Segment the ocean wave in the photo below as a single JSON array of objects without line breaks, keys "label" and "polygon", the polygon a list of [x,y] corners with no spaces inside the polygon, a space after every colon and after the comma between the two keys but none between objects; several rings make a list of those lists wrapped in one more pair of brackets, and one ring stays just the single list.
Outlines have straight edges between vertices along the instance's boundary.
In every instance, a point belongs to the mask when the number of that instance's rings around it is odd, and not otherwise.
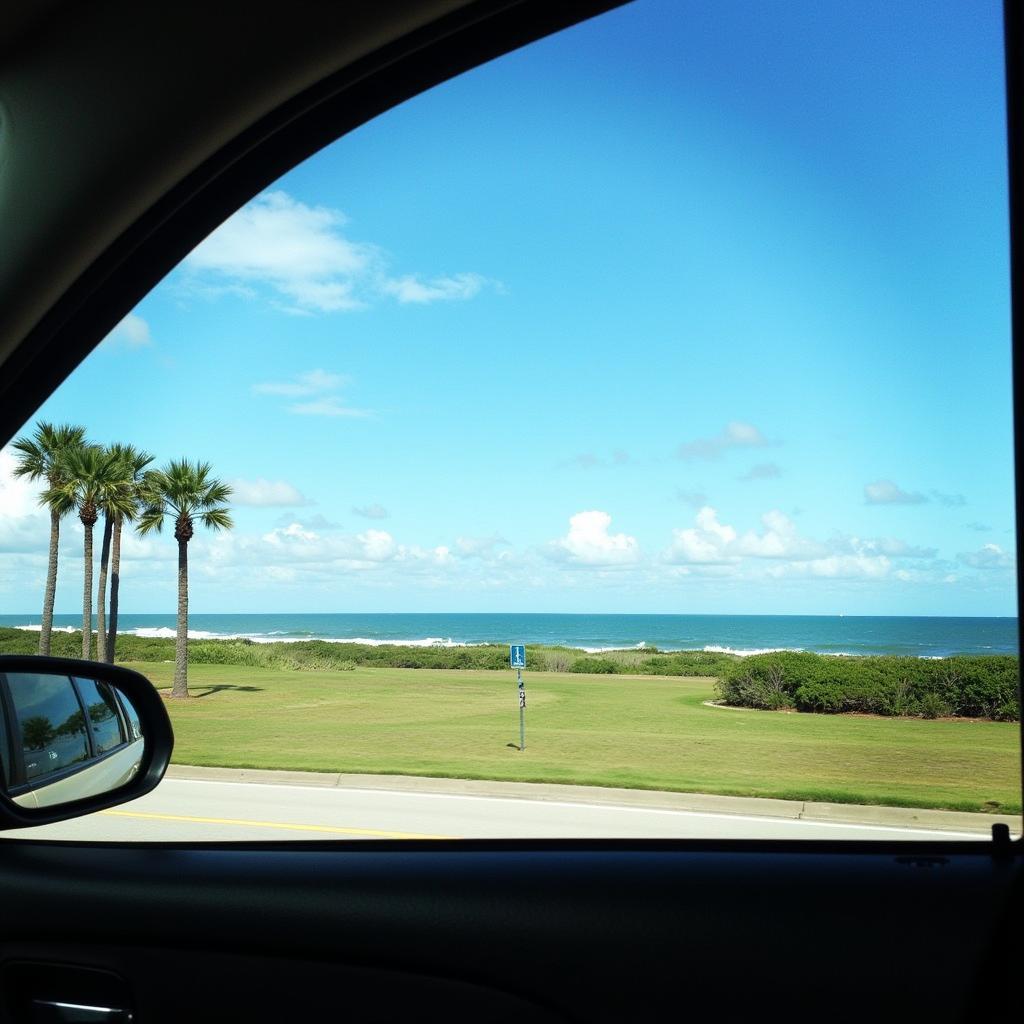
[{"label": "ocean wave", "polygon": [[486,646],[486,643],[471,643],[456,641],[450,638],[432,637],[417,639],[388,639],[360,638],[325,638],[326,642],[359,644],[371,646],[398,646],[421,647],[455,648],[481,646]]},{"label": "ocean wave", "polygon": [[[260,644],[307,642],[313,640],[334,644],[355,644],[375,647],[384,646],[419,648],[465,648],[506,645],[504,640],[460,641],[440,636],[391,638],[323,636],[308,630],[274,630],[263,632],[220,632],[190,628],[188,635],[190,640],[245,641]],[[703,651],[731,655],[743,658],[772,653],[813,651],[823,656],[840,657],[861,657],[883,654],[879,651],[831,650],[824,651],[795,646],[735,647],[723,644],[709,644],[702,647],[679,647],[662,643],[657,648],[664,653]],[[546,638],[542,640],[526,640],[530,644],[561,646],[593,655],[650,649],[645,640],[635,644],[609,644],[596,646]],[[132,634],[142,638],[175,639],[176,631],[172,626],[124,628],[122,634]],[[53,626],[54,633],[76,633],[80,626]],[[39,633],[41,628],[40,624],[24,624],[12,628]],[[919,654],[915,657],[931,660],[941,660],[950,655]]]},{"label": "ocean wave", "polygon": [[[296,636],[285,635],[287,631],[275,631],[267,633],[221,633],[189,629],[188,634],[189,639],[202,640],[245,640],[262,644],[307,642],[311,640],[336,644],[357,644],[369,646],[396,646],[451,648],[483,645],[465,643],[442,637],[387,639],[356,637],[343,638],[318,636],[312,633]],[[136,629],[126,631],[140,637],[166,639],[174,639],[176,631],[168,627],[140,627]]]},{"label": "ocean wave", "polygon": [[796,647],[738,648],[716,645],[706,645],[701,649],[707,653],[715,653],[728,654],[743,657],[747,657],[765,654],[786,652],[801,653],[805,649]]},{"label": "ocean wave", "polygon": [[621,645],[593,647],[578,645],[564,644],[572,649],[579,650],[591,654],[596,654],[620,651],[643,650],[647,648],[646,642],[642,641],[634,645],[628,646]]},{"label": "ocean wave", "polygon": [[[176,639],[176,630],[169,627],[139,627],[122,631],[142,638],[165,639]],[[193,639],[237,639],[238,636],[222,634],[199,630],[188,630],[188,638]]]},{"label": "ocean wave", "polygon": [[[52,626],[52,632],[74,633],[78,631],[80,627],[70,626]],[[37,632],[41,632],[41,625],[30,625],[24,625],[16,626],[13,628],[25,631]]]}]

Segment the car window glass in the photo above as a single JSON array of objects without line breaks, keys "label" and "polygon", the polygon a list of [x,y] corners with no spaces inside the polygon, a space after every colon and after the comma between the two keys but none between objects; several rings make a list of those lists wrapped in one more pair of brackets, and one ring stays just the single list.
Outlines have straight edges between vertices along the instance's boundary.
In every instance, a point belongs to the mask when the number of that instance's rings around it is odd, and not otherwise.
[{"label": "car window glass", "polygon": [[137,711],[133,703],[124,694],[118,694],[127,724],[129,736],[129,742],[142,739],[142,731],[140,719]]},{"label": "car window glass", "polygon": [[[805,839],[977,838],[1022,821],[1005,103],[1000,3],[638,0],[446,81],[339,138],[232,211],[119,323],[0,455],[0,642],[0,651],[51,651],[129,664],[154,682],[175,725],[175,773],[139,806],[90,821],[90,838],[591,837]],[[121,742],[111,703],[82,689],[99,753]]]},{"label": "car window glass", "polygon": [[76,678],[76,683],[89,717],[97,755],[104,753],[125,742],[124,732],[117,706],[116,698],[108,684],[89,679]]},{"label": "car window glass", "polygon": [[8,677],[10,690],[18,721],[27,782],[85,761],[89,755],[88,742],[83,712],[70,678],[12,672]]}]

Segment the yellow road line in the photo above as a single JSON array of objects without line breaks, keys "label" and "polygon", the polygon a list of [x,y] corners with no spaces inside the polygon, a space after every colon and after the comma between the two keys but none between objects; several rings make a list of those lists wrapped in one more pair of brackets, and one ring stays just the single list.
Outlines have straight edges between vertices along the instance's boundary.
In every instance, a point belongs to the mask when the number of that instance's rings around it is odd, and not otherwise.
[{"label": "yellow road line", "polygon": [[379,838],[408,839],[449,839],[454,837],[413,833],[383,831],[379,830],[250,820],[194,816],[185,816],[154,813],[107,810],[101,814],[130,818],[228,825],[244,827],[261,827],[295,831],[327,833]]}]

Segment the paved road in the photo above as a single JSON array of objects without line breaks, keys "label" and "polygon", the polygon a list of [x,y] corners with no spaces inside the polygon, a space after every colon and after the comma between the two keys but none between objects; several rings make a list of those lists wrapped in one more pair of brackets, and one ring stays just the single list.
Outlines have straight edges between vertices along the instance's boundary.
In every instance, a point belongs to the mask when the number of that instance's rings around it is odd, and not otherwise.
[{"label": "paved road", "polygon": [[322,840],[452,838],[656,838],[860,839],[985,838],[985,833],[799,820],[761,816],[608,805],[579,802],[374,789],[165,779],[153,793],[131,803],[79,819],[5,835],[76,840],[141,841]]}]

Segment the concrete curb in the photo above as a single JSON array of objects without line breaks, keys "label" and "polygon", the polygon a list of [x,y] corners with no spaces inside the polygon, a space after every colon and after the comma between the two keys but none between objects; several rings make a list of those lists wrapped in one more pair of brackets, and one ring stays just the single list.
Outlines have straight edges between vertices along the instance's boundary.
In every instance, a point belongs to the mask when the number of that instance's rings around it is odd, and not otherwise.
[{"label": "concrete curb", "polygon": [[981,836],[989,834],[993,823],[1005,822],[1013,833],[1021,833],[1022,818],[1014,816],[896,807],[792,801],[788,800],[554,784],[452,779],[411,776],[328,773],[170,765],[166,776],[171,779],[393,791],[602,805],[650,808],[787,819],[976,832]]}]

